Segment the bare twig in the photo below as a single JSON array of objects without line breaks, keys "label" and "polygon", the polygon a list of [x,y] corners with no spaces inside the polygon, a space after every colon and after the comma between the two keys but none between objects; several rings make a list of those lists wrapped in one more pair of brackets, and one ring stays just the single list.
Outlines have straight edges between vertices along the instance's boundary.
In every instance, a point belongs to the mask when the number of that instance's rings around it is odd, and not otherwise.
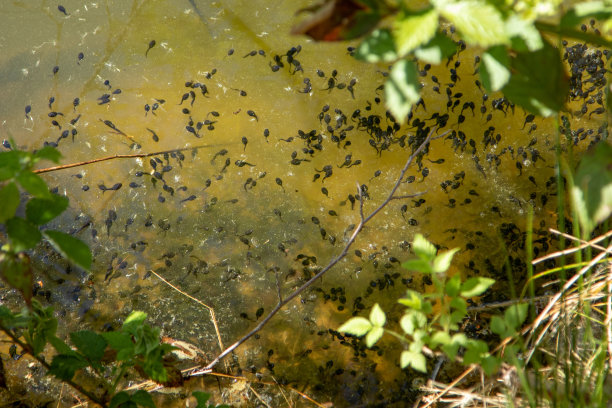
[{"label": "bare twig", "polygon": [[583,243],[580,246],[569,248],[565,250],[555,252],[539,258],[532,261],[533,266],[534,265],[543,261],[561,256],[570,254],[581,250],[587,247],[592,247],[596,249],[605,251],[605,248],[602,247],[595,244],[606,239],[612,235],[612,230],[603,235],[599,236],[595,238],[590,241],[585,241],[577,238],[571,235],[563,233],[555,229],[550,228],[549,230],[551,233],[560,235],[568,239]]},{"label": "bare twig", "polygon": [[394,197],[408,169],[414,160],[432,140],[445,136],[449,131],[437,136],[431,137],[437,128],[434,127],[423,142],[410,156],[402,169],[396,182],[386,199],[374,210],[368,216],[364,218],[362,209],[363,201],[362,195],[360,192],[360,222],[356,228],[343,249],[340,254],[331,259],[329,263],[309,280],[273,308],[264,319],[245,335],[233,344],[227,348],[205,367],[195,370],[190,373],[191,376],[206,374],[211,372],[213,367],[222,359],[258,332],[286,305],[294,299],[305,290],[311,286],[318,280],[328,271],[347,255],[349,249],[354,242],[356,237],[366,224],[384,208]]},{"label": "bare twig", "polygon": [[55,166],[41,169],[33,170],[33,172],[38,174],[50,172],[87,165],[109,160],[120,159],[126,159],[143,158],[165,154],[175,153],[190,150],[215,147],[221,145],[197,145],[199,146],[188,147],[163,151],[149,153],[127,154],[118,154],[75,163]]},{"label": "bare twig", "polygon": [[214,309],[204,303],[198,299],[186,293],[175,286],[169,282],[153,270],[149,270],[152,273],[169,286],[183,295],[189,298],[208,309],[209,313],[210,313],[212,322],[214,326],[218,341],[219,346],[222,351],[224,348],[221,337],[217,322],[215,315]]}]

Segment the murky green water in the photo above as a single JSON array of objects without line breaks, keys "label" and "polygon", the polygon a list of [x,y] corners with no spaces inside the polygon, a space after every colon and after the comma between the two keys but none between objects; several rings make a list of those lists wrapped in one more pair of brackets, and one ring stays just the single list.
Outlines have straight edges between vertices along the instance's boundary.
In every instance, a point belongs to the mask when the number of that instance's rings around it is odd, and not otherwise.
[{"label": "murky green water", "polygon": [[[198,149],[137,159],[120,159],[48,173],[44,177],[70,198],[71,208],[57,225],[88,242],[96,253],[93,273],[88,276],[39,251],[46,295],[72,329],[86,325],[98,329],[117,326],[132,309],[144,310],[165,335],[192,343],[213,356],[220,348],[207,310],[160,281],[150,270],[214,308],[224,344],[229,345],[255,325],[260,307],[265,315],[277,302],[277,279],[284,297],[340,252],[359,216],[354,200],[358,184],[367,185],[366,214],[385,198],[414,145],[410,135],[424,135],[417,125],[394,130],[380,102],[384,68],[356,62],[347,51],[348,44],[319,44],[286,35],[295,21],[294,11],[309,3],[150,1],[62,2],[69,15],[60,14],[54,1],[3,2],[0,6],[2,56],[0,62],[2,139],[14,138],[20,148],[34,149],[50,142],[58,143],[65,164],[118,154],[149,153],[191,147]],[[474,84],[474,57],[465,50],[446,67],[433,68],[423,76],[425,108],[417,108],[413,116],[433,127],[432,115],[450,113],[445,129],[462,131],[464,139],[434,141],[420,167],[414,166],[400,193],[424,192],[423,197],[394,202],[364,230],[348,257],[327,274],[319,285],[283,310],[256,338],[243,345],[230,360],[233,373],[255,371],[306,392],[319,402],[332,401],[339,406],[409,401],[414,395],[412,374],[402,373],[394,362],[393,341],[383,341],[379,351],[355,347],[329,333],[356,312],[379,301],[389,311],[407,286],[427,291],[421,279],[398,267],[410,255],[406,243],[419,231],[441,246],[462,248],[454,268],[456,273],[487,275],[506,281],[503,265],[510,254],[518,284],[522,281],[520,258],[527,207],[534,204],[539,251],[551,244],[544,227],[556,224],[553,172],[554,124],[538,119],[528,124],[521,109],[493,109],[494,95],[484,102],[482,93]],[[299,64],[287,64],[274,72],[274,57],[300,45]],[[596,136],[600,117],[586,115],[573,126],[596,130],[578,145],[581,150]],[[280,393],[270,388],[261,391],[273,406],[286,404]],[[487,300],[503,299],[508,294],[505,281]],[[449,89],[454,61],[460,79]],[[485,143],[486,132],[497,139],[496,143]],[[438,78],[440,95],[432,90]],[[110,120],[120,133],[103,123]],[[255,398],[245,390],[244,401]],[[332,166],[327,178],[323,166]]]}]

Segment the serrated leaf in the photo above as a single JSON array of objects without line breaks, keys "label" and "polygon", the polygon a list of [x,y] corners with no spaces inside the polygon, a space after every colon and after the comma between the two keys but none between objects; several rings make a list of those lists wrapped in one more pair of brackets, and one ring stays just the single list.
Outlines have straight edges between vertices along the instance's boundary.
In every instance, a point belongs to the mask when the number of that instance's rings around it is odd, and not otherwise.
[{"label": "serrated leaf", "polygon": [[506,324],[504,320],[501,316],[494,315],[491,319],[490,324],[491,331],[496,334],[503,338],[507,337],[507,328]]},{"label": "serrated leaf", "polygon": [[511,59],[511,68],[512,74],[508,82],[502,89],[504,96],[514,103],[522,107],[529,112],[543,116],[549,116],[563,109],[567,96],[569,84],[558,50],[545,41],[543,47],[536,51],[518,52],[515,57]]},{"label": "serrated leaf", "polygon": [[445,285],[444,292],[447,296],[455,298],[459,293],[459,292],[461,285],[461,279],[458,275],[454,275],[456,276],[453,276],[447,280]]},{"label": "serrated leaf", "polygon": [[386,321],[386,317],[384,312],[380,307],[378,303],[376,303],[372,308],[370,314],[369,319],[373,326],[382,327],[385,325]]},{"label": "serrated leaf", "polygon": [[408,270],[418,272],[425,274],[432,274],[432,268],[431,264],[427,261],[419,258],[420,259],[414,259],[406,261],[401,264],[402,267]]},{"label": "serrated leaf", "polygon": [[440,64],[444,59],[449,57],[457,51],[457,44],[445,35],[437,32],[433,39],[428,43],[420,47],[414,51],[414,55],[421,61],[436,65]]},{"label": "serrated leaf", "polygon": [[400,60],[393,65],[389,77],[384,86],[387,107],[399,123],[404,123],[413,105],[419,101],[420,97],[420,89],[421,87],[416,66],[412,61]]},{"label": "serrated leaf", "polygon": [[23,188],[32,195],[36,197],[43,198],[49,198],[51,194],[47,185],[41,177],[36,174],[29,171],[22,171],[17,175],[16,180],[21,186]]},{"label": "serrated leaf", "polygon": [[403,305],[416,310],[420,310],[422,307],[422,299],[420,294],[414,291],[410,290],[408,290],[406,295],[404,298],[400,298],[397,302]]},{"label": "serrated leaf", "polygon": [[[125,391],[121,391],[113,396],[110,403],[110,408],[114,408],[118,407],[122,404],[126,404],[126,408],[130,403],[131,399],[129,394]],[[135,406],[134,402],[131,406]]]},{"label": "serrated leaf", "polygon": [[579,164],[574,177],[574,186],[571,192],[573,203],[578,213],[580,223],[587,236],[597,224],[607,219],[612,213],[612,166],[610,166],[612,154],[612,146],[604,140],[600,142],[583,157]]},{"label": "serrated leaf", "polygon": [[101,333],[102,336],[106,341],[111,348],[117,351],[125,349],[133,349],[134,345],[129,334],[115,331],[110,331],[112,332],[107,332]]},{"label": "serrated leaf", "polygon": [[501,46],[491,47],[487,52],[482,54],[479,73],[481,78],[482,84],[488,92],[500,91],[510,78],[510,61],[505,47]]},{"label": "serrated leaf", "polygon": [[14,151],[4,152],[0,152],[0,181],[7,180],[16,176],[19,172],[21,168],[20,159],[23,153],[19,151],[15,150]]},{"label": "serrated leaf", "polygon": [[393,24],[393,34],[397,44],[398,53],[400,57],[404,57],[412,51],[430,41],[434,36],[438,27],[438,14],[436,10],[432,8],[414,13],[401,13],[396,19]]},{"label": "serrated leaf", "polygon": [[382,336],[385,330],[381,327],[376,326],[371,329],[367,334],[365,338],[365,341],[368,348],[371,348]]},{"label": "serrated leaf", "polygon": [[444,331],[436,331],[431,337],[432,346],[443,345],[447,345],[451,344],[451,338],[450,334]]},{"label": "serrated leaf", "polygon": [[459,248],[455,248],[450,250],[442,252],[436,256],[433,261],[432,269],[433,273],[442,273],[447,271],[451,264],[454,254],[459,251]]},{"label": "serrated leaf", "polygon": [[363,336],[372,329],[372,325],[368,319],[361,317],[353,317],[343,324],[338,330],[339,332],[346,333],[356,336]]},{"label": "serrated leaf", "polygon": [[401,354],[400,359],[400,364],[402,368],[410,367],[420,372],[425,373],[427,372],[427,365],[425,356],[421,352],[417,352],[404,350]]},{"label": "serrated leaf", "polygon": [[477,363],[475,364],[480,364],[483,360],[488,354],[488,348],[487,344],[483,341],[479,340],[469,340],[466,345],[467,350],[464,354],[464,359],[463,363],[466,365]]},{"label": "serrated leaf", "polygon": [[59,231],[53,230],[44,231],[45,236],[57,251],[69,260],[86,270],[90,269],[92,261],[92,256],[90,248],[83,242],[79,239]]},{"label": "serrated leaf", "polygon": [[522,325],[526,318],[529,306],[528,304],[515,304],[507,308],[504,312],[504,318],[505,322],[509,329],[515,330]]},{"label": "serrated leaf", "polygon": [[457,28],[467,43],[473,45],[478,45],[485,48],[490,46],[509,43],[509,39],[504,28],[504,22],[501,15],[497,9],[491,5],[483,1],[471,0],[465,0],[460,2],[436,2],[436,5],[441,15]]},{"label": "serrated leaf", "polygon": [[400,325],[404,332],[409,335],[412,335],[416,329],[414,320],[411,314],[404,314],[400,320]]},{"label": "serrated leaf", "polygon": [[500,359],[494,356],[487,356],[482,359],[481,365],[485,372],[488,376],[491,376],[496,373],[501,363]]},{"label": "serrated leaf", "polygon": [[196,408],[207,408],[207,401],[210,399],[211,395],[210,393],[198,391],[191,392],[193,393],[191,394],[196,398],[197,404]]},{"label": "serrated leaf", "polygon": [[[508,17],[505,27],[507,34],[511,39],[512,43],[512,49],[519,51],[535,51],[543,47],[543,41],[539,31],[537,29],[532,21],[524,19],[521,15],[513,14]],[[516,39],[520,39],[517,43]]]},{"label": "serrated leaf", "polygon": [[26,208],[26,219],[36,225],[42,225],[50,221],[62,213],[68,207],[69,201],[66,197],[53,194],[52,193],[51,198],[34,198],[28,201]]},{"label": "serrated leaf", "polygon": [[94,332],[87,330],[69,333],[71,341],[81,353],[91,360],[97,362],[98,362],[102,359],[107,343],[104,337]]},{"label": "serrated leaf", "polygon": [[21,252],[36,246],[41,239],[42,236],[38,228],[23,218],[14,217],[6,221],[6,231],[16,252]]},{"label": "serrated leaf", "polygon": [[48,341],[55,349],[59,354],[67,354],[65,355],[75,354],[75,352],[62,340],[56,336],[54,335],[55,336],[50,336],[48,337]]},{"label": "serrated leaf", "polygon": [[427,240],[424,236],[420,234],[416,234],[414,239],[412,243],[412,248],[415,254],[421,258],[429,261],[433,260],[436,254],[436,249],[434,245]]},{"label": "serrated leaf", "polygon": [[128,316],[122,325],[122,329],[128,332],[133,332],[135,328],[143,325],[147,317],[147,313],[140,311],[133,311]]},{"label": "serrated leaf", "polygon": [[13,181],[5,186],[0,190],[0,223],[2,223],[14,216],[16,212],[20,202],[20,197],[19,190],[17,186]]},{"label": "serrated leaf", "polygon": [[35,161],[38,160],[44,159],[52,161],[58,163],[60,158],[62,157],[61,153],[55,148],[51,146],[46,146],[34,153],[34,157]]},{"label": "serrated leaf", "polygon": [[156,408],[156,405],[155,405],[151,396],[147,391],[143,390],[139,390],[132,394],[131,396],[131,400],[141,406],[152,408]]},{"label": "serrated leaf", "polygon": [[49,373],[53,375],[62,380],[68,381],[72,379],[77,371],[84,368],[88,366],[87,362],[78,356],[73,354],[67,355],[63,354],[59,354],[54,356],[50,366]]},{"label": "serrated leaf", "polygon": [[491,286],[495,283],[495,279],[480,277],[473,277],[464,282],[461,287],[460,295],[465,298],[468,298],[481,295],[483,293]]},{"label": "serrated leaf", "polygon": [[396,60],[398,56],[395,50],[395,45],[390,30],[386,29],[378,29],[373,32],[367,37],[363,41],[358,47],[355,53],[355,57],[360,60],[363,60],[371,63],[382,62],[388,62]]},{"label": "serrated leaf", "polygon": [[33,273],[30,264],[29,258],[23,254],[5,254],[2,261],[0,263],[0,274],[3,280],[7,282],[9,286],[20,291],[25,301],[28,305],[31,304],[33,283]]}]

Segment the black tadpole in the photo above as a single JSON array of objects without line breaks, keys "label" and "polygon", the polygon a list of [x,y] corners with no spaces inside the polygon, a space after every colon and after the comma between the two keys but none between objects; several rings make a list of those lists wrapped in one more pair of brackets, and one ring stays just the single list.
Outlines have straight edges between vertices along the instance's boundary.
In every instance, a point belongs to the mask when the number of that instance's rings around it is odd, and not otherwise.
[{"label": "black tadpole", "polygon": [[60,5],[58,5],[58,10],[62,13],[67,16],[69,15],[66,10],[64,6]]},{"label": "black tadpole", "polygon": [[281,179],[277,177],[276,180],[275,179],[277,185],[281,186],[281,187],[285,193],[285,190],[283,186],[283,183]]},{"label": "black tadpole", "polygon": [[258,120],[258,118],[256,114],[253,110],[249,110],[248,109],[247,114],[250,116],[256,119],[257,122]]},{"label": "black tadpole", "polygon": [[243,149],[245,152],[246,148],[246,147],[248,143],[248,139],[246,137],[242,137],[242,139],[241,139],[243,146],[244,144],[244,149]]},{"label": "black tadpole", "polygon": [[151,40],[148,45],[148,47],[145,53],[145,57],[149,56],[148,55],[148,52],[156,45],[156,41],[155,40]]}]

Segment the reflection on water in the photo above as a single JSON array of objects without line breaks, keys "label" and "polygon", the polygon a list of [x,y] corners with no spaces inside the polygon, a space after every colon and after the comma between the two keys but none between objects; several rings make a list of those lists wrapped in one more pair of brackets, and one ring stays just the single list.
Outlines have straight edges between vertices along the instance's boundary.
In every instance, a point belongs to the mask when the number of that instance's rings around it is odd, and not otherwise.
[{"label": "reflection on water", "polygon": [[[406,158],[434,125],[454,130],[452,136],[435,141],[400,190],[405,194],[424,192],[422,196],[392,203],[359,237],[351,255],[274,319],[261,334],[240,348],[231,362],[233,372],[256,372],[302,390],[319,401],[333,400],[339,406],[410,399],[414,394],[412,374],[399,372],[387,341],[373,351],[332,331],[353,314],[378,302],[393,314],[394,301],[408,287],[426,291],[428,282],[400,268],[399,263],[409,256],[409,240],[419,231],[442,247],[461,247],[454,272],[468,276],[476,274],[507,280],[503,265],[509,259],[517,285],[524,279],[521,257],[527,207],[535,206],[537,251],[545,251],[552,244],[544,229],[555,224],[554,123],[532,118],[475,85],[475,57],[467,50],[459,53],[444,67],[421,67],[424,101],[414,109],[410,125],[402,128],[386,115],[381,99],[386,67],[357,63],[345,44],[318,44],[287,36],[295,11],[308,2],[273,4],[266,2],[173,2],[151,1],[63,2],[67,16],[54,3],[29,1],[2,4],[2,56],[0,60],[2,138],[13,137],[20,148],[35,149],[46,143],[57,144],[67,164],[113,155],[164,153],[145,157],[117,159],[45,174],[47,180],[70,198],[71,208],[57,225],[90,243],[95,253],[94,274],[86,276],[41,251],[42,280],[50,292],[41,291],[66,317],[71,330],[86,324],[98,329],[115,327],[132,309],[144,310],[165,335],[193,343],[212,356],[220,349],[208,311],[155,278],[151,269],[185,292],[214,307],[225,346],[245,333],[277,303],[277,284],[285,297],[339,252],[359,219],[357,194],[364,196],[366,213],[384,200]],[[572,128],[595,129],[575,136],[581,149],[601,134],[597,114],[573,120]],[[503,300],[508,294],[498,289],[486,299]]]}]

